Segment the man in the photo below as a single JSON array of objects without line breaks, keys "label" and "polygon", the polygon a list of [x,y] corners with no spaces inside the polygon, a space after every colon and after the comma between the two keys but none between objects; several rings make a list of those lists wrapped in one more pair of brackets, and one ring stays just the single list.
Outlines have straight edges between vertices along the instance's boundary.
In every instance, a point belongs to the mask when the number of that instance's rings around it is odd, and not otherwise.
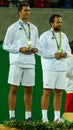
[{"label": "man", "polygon": [[61,32],[62,23],[62,19],[61,15],[57,14],[55,14],[50,17],[49,21],[51,28],[51,29],[47,31],[40,36],[40,41],[39,39],[40,45],[39,53],[41,54],[41,59],[43,74],[43,86],[44,88],[41,102],[42,106],[42,120],[43,122],[47,122],[48,121],[47,112],[49,104],[50,95],[52,90],[54,90],[54,121],[58,123],[59,121],[60,123],[60,112],[62,97],[62,90],[64,89],[65,85],[66,62],[66,59],[71,52],[70,49],[67,37],[65,33]]},{"label": "man", "polygon": [[28,23],[28,19],[30,15],[30,8],[28,4],[26,3],[21,3],[18,8],[19,20],[10,26],[7,31],[4,41],[3,46],[4,49],[9,52],[10,62],[10,66],[9,73],[8,82],[10,85],[10,89],[9,96],[8,101],[9,99],[9,111],[10,119],[14,119],[15,117],[15,111],[16,95],[18,88],[21,82],[21,85],[25,86],[24,89],[25,95],[24,93],[25,110],[26,110],[25,115],[25,119],[28,121],[32,121],[31,109],[32,103],[32,86],[36,85],[35,84],[35,61],[34,52],[35,54],[38,50],[38,49],[34,47],[37,45],[38,41],[38,30],[36,26],[29,22]]},{"label": "man", "polygon": [[66,97],[65,108],[65,112],[69,113],[67,112],[73,112],[73,41],[70,42],[71,53],[72,55],[68,58],[67,62],[67,66],[66,75],[67,79],[65,91],[66,91]]}]

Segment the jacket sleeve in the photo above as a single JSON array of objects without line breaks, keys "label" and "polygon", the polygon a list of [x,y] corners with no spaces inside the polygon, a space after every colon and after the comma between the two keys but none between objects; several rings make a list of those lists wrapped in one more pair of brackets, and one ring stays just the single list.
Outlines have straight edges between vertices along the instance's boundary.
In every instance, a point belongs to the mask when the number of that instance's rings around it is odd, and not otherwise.
[{"label": "jacket sleeve", "polygon": [[38,55],[42,56],[42,57],[47,59],[51,58],[55,58],[55,49],[50,49],[49,51],[48,45],[47,47],[46,42],[47,42],[45,36],[41,35],[43,36],[40,36],[39,43],[38,51]]},{"label": "jacket sleeve", "polygon": [[69,61],[67,58],[68,62],[67,60],[67,66],[66,77],[73,79],[73,57],[69,57]]},{"label": "jacket sleeve", "polygon": [[13,43],[14,39],[15,32],[13,28],[8,28],[5,38],[3,44],[3,49],[9,52],[14,53],[18,53],[19,52],[19,48],[14,42]]},{"label": "jacket sleeve", "polygon": [[69,45],[69,41],[66,35],[65,36],[66,47],[64,51],[67,55],[67,57],[70,57],[71,55],[71,50]]}]

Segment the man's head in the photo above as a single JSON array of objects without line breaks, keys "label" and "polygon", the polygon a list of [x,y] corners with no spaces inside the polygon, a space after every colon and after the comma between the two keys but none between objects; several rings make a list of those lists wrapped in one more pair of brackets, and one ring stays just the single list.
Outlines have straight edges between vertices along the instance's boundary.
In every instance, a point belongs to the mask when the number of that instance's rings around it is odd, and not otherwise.
[{"label": "man's head", "polygon": [[28,19],[30,15],[30,8],[28,3],[21,3],[20,5],[19,3],[18,10],[18,11],[20,19],[24,20],[23,21]]},{"label": "man's head", "polygon": [[61,30],[62,24],[62,19],[61,15],[57,14],[55,14],[51,16],[49,20],[49,22],[50,26],[54,29],[53,30],[57,32]]}]

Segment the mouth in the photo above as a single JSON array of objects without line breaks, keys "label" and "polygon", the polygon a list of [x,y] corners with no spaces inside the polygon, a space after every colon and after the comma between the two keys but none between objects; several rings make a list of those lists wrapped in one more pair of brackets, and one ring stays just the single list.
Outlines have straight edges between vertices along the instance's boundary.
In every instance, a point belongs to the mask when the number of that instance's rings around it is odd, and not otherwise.
[{"label": "mouth", "polygon": [[61,28],[63,26],[60,25],[57,27]]}]

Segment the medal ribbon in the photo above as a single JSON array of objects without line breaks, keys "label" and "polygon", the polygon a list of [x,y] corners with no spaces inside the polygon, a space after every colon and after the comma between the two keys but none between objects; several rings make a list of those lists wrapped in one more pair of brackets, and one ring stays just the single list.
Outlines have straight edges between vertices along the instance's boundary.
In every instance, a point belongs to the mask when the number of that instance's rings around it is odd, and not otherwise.
[{"label": "medal ribbon", "polygon": [[27,37],[28,41],[30,41],[30,34],[31,36],[30,29],[30,25],[28,23],[28,35],[27,32],[23,25],[21,21],[19,21],[19,23],[22,27]]},{"label": "medal ribbon", "polygon": [[58,41],[53,31],[52,32],[52,33],[56,42],[57,46],[57,49],[60,50],[61,50],[62,41],[62,37],[61,32],[59,33],[60,37],[59,44]]}]

